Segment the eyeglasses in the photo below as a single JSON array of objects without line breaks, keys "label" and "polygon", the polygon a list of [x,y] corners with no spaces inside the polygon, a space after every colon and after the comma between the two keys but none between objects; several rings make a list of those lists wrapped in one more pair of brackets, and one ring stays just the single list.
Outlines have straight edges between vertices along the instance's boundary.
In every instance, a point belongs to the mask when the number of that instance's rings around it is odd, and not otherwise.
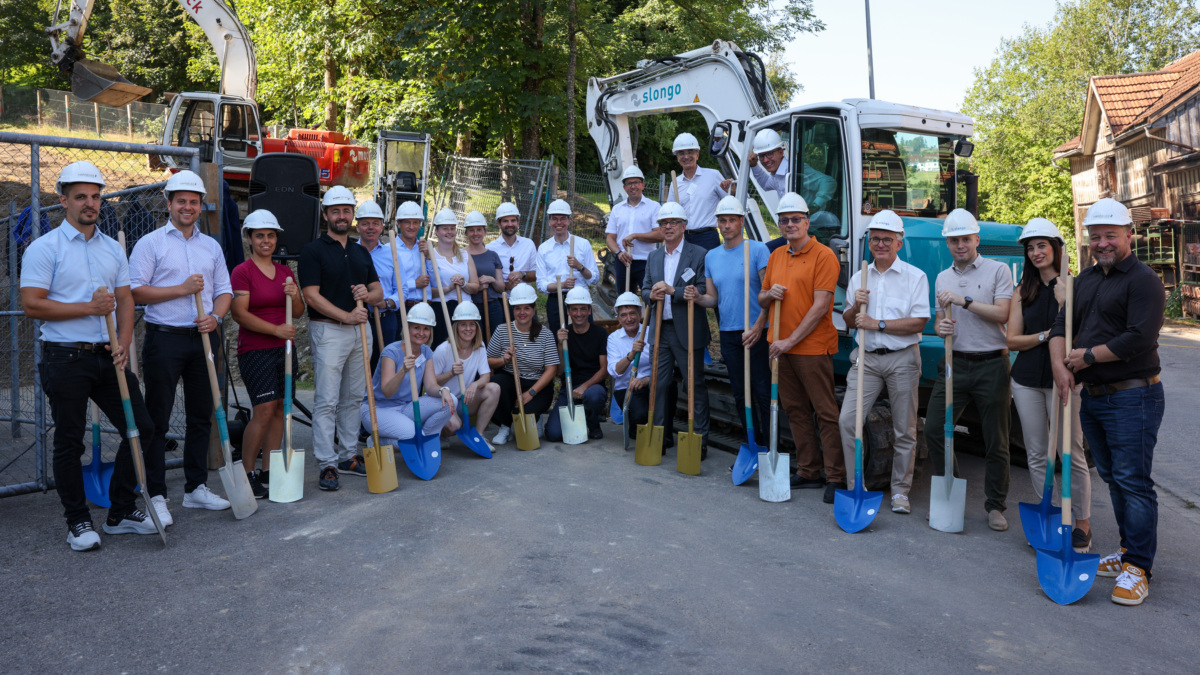
[{"label": "eyeglasses", "polygon": [[894,238],[889,238],[872,237],[868,240],[871,246],[889,246],[896,241]]},{"label": "eyeglasses", "polygon": [[778,220],[780,225],[797,224],[801,224],[809,219],[807,215],[799,215],[801,216],[786,217],[782,217]]}]

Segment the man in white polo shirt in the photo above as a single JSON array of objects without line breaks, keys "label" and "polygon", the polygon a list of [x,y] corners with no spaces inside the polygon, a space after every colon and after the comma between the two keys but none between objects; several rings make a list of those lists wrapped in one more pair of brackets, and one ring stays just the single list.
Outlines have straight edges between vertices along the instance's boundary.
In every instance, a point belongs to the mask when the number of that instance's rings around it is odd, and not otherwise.
[{"label": "man in white polo shirt", "polygon": [[668,201],[678,201],[687,213],[687,228],[684,234],[686,242],[698,245],[708,251],[720,246],[720,238],[717,231],[715,213],[718,202],[729,193],[722,187],[723,177],[714,169],[703,168],[698,165],[700,146],[695,136],[686,132],[678,135],[673,142],[673,151],[682,171],[668,193]]},{"label": "man in white polo shirt", "polygon": [[919,380],[921,372],[920,335],[930,316],[928,279],[921,270],[897,258],[903,243],[904,228],[902,219],[890,209],[875,214],[868,227],[867,243],[875,261],[870,265],[865,265],[849,279],[846,296],[851,299],[843,313],[846,325],[855,327],[858,349],[847,377],[847,388],[841,409],[839,423],[848,476],[847,488],[854,489],[855,429],[858,367],[864,367],[862,395],[864,410],[869,412],[885,385],[888,392],[895,438],[891,486],[893,512],[906,514],[911,512],[909,497],[916,457],[916,436]]},{"label": "man in white polo shirt", "polygon": [[[549,205],[547,210],[552,236],[544,241],[537,249],[537,289],[544,295],[555,296],[560,286],[564,294],[577,286],[595,286],[599,280],[599,271],[591,244],[587,239],[572,235],[572,209],[566,200],[558,199]],[[557,331],[565,321],[559,317],[557,298],[551,296],[547,302],[547,325]]]},{"label": "man in white polo shirt", "polygon": [[663,239],[656,220],[660,205],[655,201],[642,195],[645,185],[643,172],[636,166],[630,166],[623,172],[622,183],[628,198],[612,208],[606,228],[606,241],[608,249],[616,255],[621,264],[615,270],[618,291],[625,291],[627,282],[631,291],[638,291],[645,272],[646,259],[657,243]]},{"label": "man in white polo shirt", "polygon": [[532,240],[518,235],[520,223],[520,213],[516,205],[510,202],[505,202],[500,204],[496,211],[496,222],[502,236],[487,244],[487,248],[496,252],[500,259],[506,288],[510,292],[519,283],[535,283],[537,266],[538,249]]}]

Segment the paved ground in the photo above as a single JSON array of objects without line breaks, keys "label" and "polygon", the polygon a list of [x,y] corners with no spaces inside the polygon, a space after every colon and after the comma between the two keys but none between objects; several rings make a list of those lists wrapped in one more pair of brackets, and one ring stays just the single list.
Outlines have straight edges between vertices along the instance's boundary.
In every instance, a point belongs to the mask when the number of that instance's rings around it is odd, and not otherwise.
[{"label": "paved ground", "polygon": [[1200,394],[1200,328],[1193,324],[1168,320],[1161,333],[1159,350],[1166,401],[1166,408],[1154,460],[1154,477],[1162,490],[1200,508]]}]

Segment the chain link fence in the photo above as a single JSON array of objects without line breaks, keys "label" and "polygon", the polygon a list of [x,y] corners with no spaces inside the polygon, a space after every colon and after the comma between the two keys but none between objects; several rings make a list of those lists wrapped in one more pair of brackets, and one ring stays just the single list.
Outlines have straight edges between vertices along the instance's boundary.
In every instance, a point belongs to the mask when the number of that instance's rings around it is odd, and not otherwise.
[{"label": "chain link fence", "polygon": [[[8,359],[0,374],[0,497],[47,490],[55,486],[51,470],[53,429],[48,403],[42,390],[37,368],[41,358],[40,322],[25,317],[19,298],[21,258],[31,241],[62,224],[64,214],[54,187],[62,168],[74,161],[88,160],[100,168],[107,182],[97,227],[115,239],[124,230],[128,250],[166,219],[166,203],[162,191],[164,175],[147,167],[147,153],[166,154],[188,158],[194,170],[200,167],[196,149],[0,132],[0,235],[3,239],[0,284],[0,349],[8,349]],[[112,461],[122,434],[107,419],[102,417],[102,459]],[[184,424],[182,396],[179,392],[168,439],[181,441]],[[145,329],[139,310],[136,345],[140,345]],[[178,452],[169,453],[168,466],[179,466]],[[83,445],[92,448],[90,428]],[[90,449],[83,462],[94,461]],[[124,429],[124,420],[118,420],[118,427]]]},{"label": "chain link fence", "polygon": [[[521,234],[540,244],[545,209],[548,203],[546,196],[553,160],[511,160],[462,157],[450,154],[441,163],[441,177],[429,216],[430,220],[438,209],[448,208],[455,212],[461,223],[469,211],[479,210],[489,222],[487,241],[500,235],[495,222],[495,210],[503,202],[513,202],[521,213]],[[465,245],[465,235],[460,234],[460,244]]]},{"label": "chain link fence", "polygon": [[36,126],[42,133],[57,134],[66,136],[91,134],[103,139],[145,143],[157,142],[161,138],[170,106],[144,102],[133,102],[121,107],[106,106],[78,99],[69,92],[43,88],[9,87],[3,89],[4,105],[2,118],[4,122],[19,126]]}]

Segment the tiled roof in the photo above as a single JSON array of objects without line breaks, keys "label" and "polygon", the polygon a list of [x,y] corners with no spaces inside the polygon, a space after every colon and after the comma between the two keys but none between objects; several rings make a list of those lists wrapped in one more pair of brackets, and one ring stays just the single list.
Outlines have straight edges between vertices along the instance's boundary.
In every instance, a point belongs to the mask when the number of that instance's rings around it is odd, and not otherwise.
[{"label": "tiled roof", "polygon": [[1162,93],[1157,100],[1150,105],[1140,114],[1132,120],[1131,124],[1140,124],[1152,121],[1172,108],[1178,101],[1193,94],[1196,87],[1200,82],[1200,51],[1196,51],[1168,65],[1163,71],[1178,72],[1179,76],[1169,89]]},{"label": "tiled roof", "polygon": [[[1093,77],[1092,82],[1113,133],[1118,134],[1137,119],[1151,107],[1162,99],[1164,93],[1168,92],[1181,78],[1183,74],[1178,71],[1165,71]],[[1200,75],[1200,69],[1195,69],[1195,74]]]},{"label": "tiled roof", "polygon": [[1081,136],[1077,135],[1070,140],[1059,146],[1053,150],[1054,154],[1064,153],[1079,147],[1081,142]]}]

